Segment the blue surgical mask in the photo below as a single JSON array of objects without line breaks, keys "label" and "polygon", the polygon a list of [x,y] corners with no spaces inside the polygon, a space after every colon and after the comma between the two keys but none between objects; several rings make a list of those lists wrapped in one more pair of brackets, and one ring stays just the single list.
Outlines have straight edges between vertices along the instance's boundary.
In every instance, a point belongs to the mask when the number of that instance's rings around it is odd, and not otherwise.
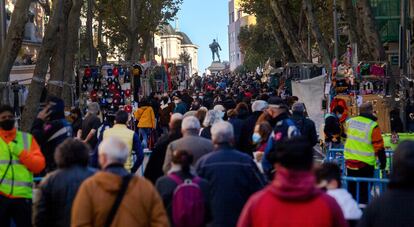
[{"label": "blue surgical mask", "polygon": [[254,144],[257,144],[261,141],[261,137],[259,133],[254,133],[252,136],[252,140]]},{"label": "blue surgical mask", "polygon": [[338,119],[341,119],[343,115],[341,114],[339,114],[337,115]]}]

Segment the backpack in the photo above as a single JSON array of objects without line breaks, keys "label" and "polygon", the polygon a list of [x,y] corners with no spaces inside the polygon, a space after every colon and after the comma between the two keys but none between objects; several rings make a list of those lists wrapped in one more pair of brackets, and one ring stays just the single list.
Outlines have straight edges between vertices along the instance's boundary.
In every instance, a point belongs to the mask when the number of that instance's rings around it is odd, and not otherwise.
[{"label": "backpack", "polygon": [[169,175],[170,179],[171,179],[178,185],[174,191],[173,195],[172,204],[172,222],[175,227],[198,227],[204,225],[205,213],[205,203],[203,193],[199,185],[201,178],[195,176],[192,180],[190,179],[185,179],[184,181],[177,175],[173,173]]}]

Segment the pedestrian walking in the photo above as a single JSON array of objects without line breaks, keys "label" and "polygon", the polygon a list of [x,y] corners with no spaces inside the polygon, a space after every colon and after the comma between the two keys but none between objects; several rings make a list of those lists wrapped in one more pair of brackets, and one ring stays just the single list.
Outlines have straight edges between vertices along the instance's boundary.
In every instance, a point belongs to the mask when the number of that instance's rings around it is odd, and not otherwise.
[{"label": "pedestrian walking", "polygon": [[83,182],[75,198],[72,209],[71,222],[71,227],[90,226],[96,227],[107,226],[117,227],[136,226],[169,227],[168,218],[161,199],[158,193],[152,184],[144,178],[137,176],[132,176],[124,167],[126,161],[129,155],[129,150],[127,145],[119,139],[110,136],[99,145],[99,159],[102,170],[97,173]]},{"label": "pedestrian walking", "polygon": [[184,117],[181,128],[183,137],[177,140],[172,142],[168,145],[164,163],[163,168],[164,173],[168,174],[171,169],[172,165],[172,155],[174,150],[180,149],[185,150],[189,152],[193,155],[193,165],[203,156],[213,151],[213,146],[212,141],[199,136],[200,126],[199,121],[195,116],[190,116],[185,118]]},{"label": "pedestrian walking", "polygon": [[98,116],[100,112],[100,107],[98,103],[94,102],[93,102],[89,104],[88,103],[88,108],[87,113],[84,120],[83,120],[81,129],[78,131],[77,138],[88,144],[92,149],[96,147],[98,140],[96,135],[98,131],[98,130],[102,123],[100,118]]},{"label": "pedestrian walking", "polygon": [[315,178],[312,172],[313,162],[313,150],[307,139],[301,138],[297,138],[287,139],[279,142],[277,147],[268,154],[268,160],[273,165],[276,170],[276,175],[272,183],[262,190],[254,194],[245,205],[238,221],[238,227],[254,227],[285,226],[300,227],[304,226],[327,227],[345,227],[347,224],[343,216],[341,209],[333,198],[324,193],[317,188]]},{"label": "pedestrian walking", "polygon": [[12,220],[17,227],[26,227],[32,225],[31,217],[32,213],[32,199],[33,175],[41,172],[45,167],[45,159],[38,144],[35,139],[31,134],[15,129],[15,120],[14,111],[12,107],[4,105],[0,107],[0,226],[9,227]]},{"label": "pedestrian walking", "polygon": [[232,125],[227,122],[220,122],[213,125],[212,130],[212,140],[214,144],[214,152],[203,156],[197,163],[196,168],[198,175],[208,181],[210,186],[210,202],[213,220],[212,226],[222,227],[235,226],[238,218],[245,203],[250,196],[257,191],[263,188],[264,184],[264,180],[252,158],[233,148],[234,134]]},{"label": "pedestrian walking", "polygon": [[69,138],[73,138],[73,133],[71,124],[65,119],[64,108],[65,105],[63,100],[59,98],[51,96],[47,98],[46,106],[38,114],[36,118],[33,123],[32,127],[31,132],[36,140],[39,144],[46,161],[46,167],[40,175],[43,176],[47,173],[52,171],[56,169],[56,164],[54,160],[54,155],[56,147],[64,141]]},{"label": "pedestrian walking", "polygon": [[414,226],[414,217],[412,213],[414,206],[414,142],[410,141],[405,141],[398,146],[394,154],[389,186],[387,190],[370,204],[368,206],[365,210],[362,218],[358,226],[363,227],[375,226],[376,227],[390,227],[394,226],[405,227]]},{"label": "pedestrian walking", "polygon": [[50,173],[43,179],[38,188],[33,207],[33,226],[38,227],[46,226],[65,227],[70,227],[72,223],[70,223],[72,203],[81,184],[84,180],[93,175],[94,171],[88,168],[87,169],[89,155],[90,151],[90,147],[78,140],[72,139],[67,139],[56,148],[55,159],[58,169]]},{"label": "pedestrian walking", "polygon": [[292,119],[289,118],[288,111],[288,107],[281,98],[277,97],[273,97],[268,100],[269,107],[267,110],[267,112],[271,118],[270,123],[274,127],[272,133],[269,138],[262,161],[263,170],[269,179],[273,179],[274,173],[274,169],[270,162],[269,162],[267,158],[267,154],[278,147],[278,143],[285,139],[292,138],[300,135],[300,133]]},{"label": "pedestrian walking", "polygon": [[150,138],[152,132],[156,127],[156,121],[154,111],[151,106],[147,99],[142,99],[140,103],[139,102],[139,107],[137,111],[135,111],[134,116],[135,118],[138,122],[137,126],[139,131],[140,136],[142,139],[142,146],[145,150],[145,148],[149,148],[148,144],[149,136]]},{"label": "pedestrian walking", "polygon": [[155,146],[149,158],[149,160],[145,169],[144,176],[148,179],[154,184],[156,183],[157,179],[163,176],[164,174],[163,170],[163,166],[167,150],[168,145],[172,142],[182,137],[181,126],[183,117],[180,113],[176,113],[171,115],[168,134],[162,135],[155,145]]},{"label": "pedestrian walking", "polygon": [[190,227],[191,226],[198,227],[205,226],[209,221],[210,210],[208,203],[209,187],[207,181],[191,173],[191,166],[193,162],[193,157],[191,153],[183,150],[177,150],[173,152],[172,162],[173,168],[175,171],[166,176],[160,178],[156,183],[156,187],[161,196],[170,219],[170,223],[174,226]]},{"label": "pedestrian walking", "polygon": [[[370,178],[374,177],[374,172],[377,159],[377,156],[380,162],[380,168],[385,170],[386,164],[386,158],[383,138],[376,118],[373,114],[373,108],[372,103],[368,103],[361,104],[360,109],[360,115],[351,119],[346,122],[347,133],[347,140],[346,140],[344,153],[347,175],[353,177],[363,177]],[[368,183],[361,183],[359,187],[359,203],[366,204],[368,203],[368,194],[370,190],[368,188]],[[348,182],[348,188],[352,195],[357,199],[357,186],[355,182]]]},{"label": "pedestrian walking", "polygon": [[[144,155],[139,136],[140,135],[132,130],[128,129],[127,124],[129,117],[128,113],[120,109],[116,114],[115,119],[115,123],[113,127],[104,131],[103,135],[103,139],[111,137],[115,137],[121,140],[128,145],[129,154],[127,160],[125,164],[125,169],[134,174],[143,163]],[[134,159],[133,154],[137,157]]]}]

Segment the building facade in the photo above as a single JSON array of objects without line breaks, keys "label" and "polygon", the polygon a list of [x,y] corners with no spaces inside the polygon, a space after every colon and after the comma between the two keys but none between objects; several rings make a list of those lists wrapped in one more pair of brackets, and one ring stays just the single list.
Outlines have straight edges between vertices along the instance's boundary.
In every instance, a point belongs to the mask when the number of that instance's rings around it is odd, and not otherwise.
[{"label": "building facade", "polygon": [[198,46],[192,43],[191,39],[187,35],[186,33],[178,31],[178,29],[174,29],[170,24],[163,26],[157,34],[155,34],[154,41],[156,53],[155,60],[160,63],[163,59],[165,63],[169,63],[186,64],[180,56],[184,54],[188,56],[189,74],[191,75],[199,71],[198,66]]},{"label": "building facade", "polygon": [[244,13],[241,7],[241,0],[229,0],[229,17],[228,34],[229,50],[229,54],[230,70],[235,70],[239,66],[243,64],[244,57],[240,49],[238,38],[239,33],[241,28],[245,26],[256,25],[256,20],[255,16]]},{"label": "building facade", "polygon": [[[30,6],[29,11],[29,19],[25,26],[24,37],[22,45],[22,49],[19,54],[15,62],[15,65],[30,65],[36,61],[39,50],[41,45],[45,30],[47,19],[46,13],[44,9],[37,1],[33,1]],[[14,10],[16,0],[6,0],[4,3],[5,11],[6,15],[5,20],[5,28],[6,34],[10,25],[12,14]]]}]

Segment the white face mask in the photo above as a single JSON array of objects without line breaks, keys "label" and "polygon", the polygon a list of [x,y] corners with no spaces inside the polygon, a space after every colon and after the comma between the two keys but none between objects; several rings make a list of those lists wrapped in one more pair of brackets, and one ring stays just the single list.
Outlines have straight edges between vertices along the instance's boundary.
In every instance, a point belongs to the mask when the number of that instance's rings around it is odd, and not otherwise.
[{"label": "white face mask", "polygon": [[179,100],[174,100],[175,105],[176,104],[179,104]]}]

